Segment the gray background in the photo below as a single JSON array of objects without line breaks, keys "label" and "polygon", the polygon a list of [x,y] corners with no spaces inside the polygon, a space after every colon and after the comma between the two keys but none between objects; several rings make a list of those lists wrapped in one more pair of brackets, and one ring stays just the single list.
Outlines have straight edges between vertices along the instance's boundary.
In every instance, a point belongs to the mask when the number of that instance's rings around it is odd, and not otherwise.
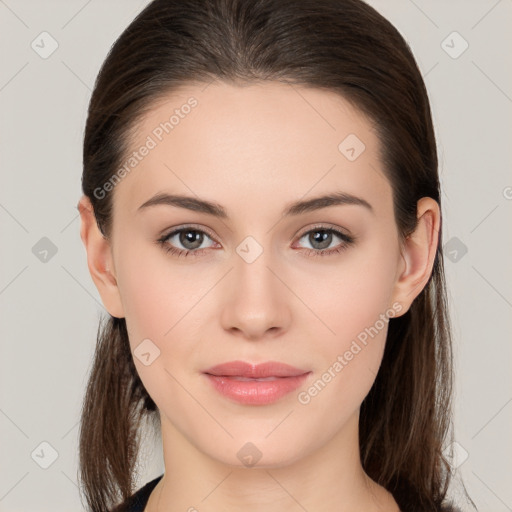
[{"label": "gray background", "polygon": [[[0,149],[1,158],[0,219],[2,247],[0,273],[1,342],[0,365],[0,511],[59,511],[82,510],[77,489],[77,441],[80,406],[94,347],[98,320],[105,310],[87,268],[85,251],[79,235],[79,216],[75,207],[80,196],[81,146],[87,106],[96,74],[112,43],[148,0],[90,0],[56,1],[0,0]],[[512,0],[446,1],[402,0],[370,2],[398,28],[412,47],[429,89],[438,140],[444,207],[444,241],[448,257],[446,263],[455,341],[456,369],[454,473],[461,477],[481,512],[512,511],[512,442],[511,326],[512,290],[512,246],[510,232],[512,201],[511,149],[512,73],[510,64]],[[146,463],[140,465],[139,485],[163,472],[159,437],[145,444]],[[51,50],[52,38],[59,47],[45,59],[40,55]]]}]

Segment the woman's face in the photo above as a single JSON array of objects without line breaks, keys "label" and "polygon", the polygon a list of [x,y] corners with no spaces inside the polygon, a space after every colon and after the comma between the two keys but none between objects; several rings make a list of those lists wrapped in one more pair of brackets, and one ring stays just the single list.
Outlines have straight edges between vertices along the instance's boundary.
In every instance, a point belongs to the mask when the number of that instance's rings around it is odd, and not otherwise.
[{"label": "woman's face", "polygon": [[[404,313],[408,305],[396,301],[396,284],[404,267],[393,210],[392,189],[382,170],[376,133],[367,119],[335,93],[275,83],[237,87],[221,83],[186,87],[159,102],[143,119],[131,144],[131,159],[114,188],[112,266],[119,293],[119,310],[125,316],[135,363],[142,382],[160,410],[164,438],[233,465],[277,466],[289,464],[333,442],[357,424],[360,405],[372,386],[381,363],[389,319]],[[217,378],[204,373],[216,365],[235,361],[244,361],[250,366],[271,361],[293,366],[300,377],[288,377],[276,366],[266,374],[248,374],[236,367],[219,370]],[[155,196],[165,194],[190,198],[172,201],[143,206]],[[315,200],[323,196],[336,196],[346,201]],[[263,375],[271,379],[253,380],[251,376]],[[215,204],[215,208],[198,205],[204,202]]]}]

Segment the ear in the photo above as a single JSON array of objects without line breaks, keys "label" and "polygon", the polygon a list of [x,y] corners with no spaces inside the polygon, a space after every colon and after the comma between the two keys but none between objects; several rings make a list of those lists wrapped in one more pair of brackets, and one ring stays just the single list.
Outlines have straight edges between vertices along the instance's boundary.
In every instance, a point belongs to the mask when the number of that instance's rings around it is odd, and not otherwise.
[{"label": "ear", "polygon": [[80,200],[77,206],[81,217],[81,226],[80,235],[86,249],[87,255],[87,262],[90,274],[98,290],[104,305],[108,312],[114,317],[123,318],[124,314],[116,278],[110,242],[101,232],[97,224],[94,214],[93,207],[88,197],[84,195]]},{"label": "ear", "polygon": [[438,203],[430,197],[422,197],[417,204],[417,227],[405,240],[401,252],[401,264],[393,295],[395,301],[402,305],[399,316],[406,313],[414,300],[424,288],[431,275],[439,241],[440,217],[440,209]]}]

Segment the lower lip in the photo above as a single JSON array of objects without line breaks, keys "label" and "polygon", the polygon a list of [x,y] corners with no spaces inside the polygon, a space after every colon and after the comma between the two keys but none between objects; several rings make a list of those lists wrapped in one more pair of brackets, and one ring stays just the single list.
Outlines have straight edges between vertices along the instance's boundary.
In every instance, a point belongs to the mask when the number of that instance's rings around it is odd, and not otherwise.
[{"label": "lower lip", "polygon": [[250,405],[263,405],[275,402],[296,389],[304,383],[309,373],[306,373],[298,376],[288,377],[278,377],[274,380],[239,380],[235,377],[227,376],[218,376],[205,374],[208,379],[216,390],[223,395],[239,403]]}]

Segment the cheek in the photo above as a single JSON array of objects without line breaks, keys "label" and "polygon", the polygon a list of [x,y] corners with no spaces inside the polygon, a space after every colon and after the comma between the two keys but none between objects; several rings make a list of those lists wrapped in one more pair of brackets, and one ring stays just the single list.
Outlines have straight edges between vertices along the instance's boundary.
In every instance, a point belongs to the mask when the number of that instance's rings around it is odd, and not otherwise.
[{"label": "cheek", "polygon": [[298,295],[304,298],[327,328],[322,330],[326,340],[332,339],[335,346],[339,349],[366,328],[374,325],[381,315],[386,313],[392,306],[390,302],[393,293],[395,276],[397,268],[398,249],[381,243],[373,243],[364,248],[342,256],[336,264],[324,267],[316,271],[307,278],[297,278],[295,282],[304,285],[296,288]]},{"label": "cheek", "polygon": [[[182,362],[194,360],[191,356],[194,346],[191,341],[197,334],[190,324],[188,315],[195,313],[194,307],[200,307],[200,299],[207,291],[209,283],[204,283],[199,287],[190,271],[183,265],[173,265],[166,260],[165,253],[161,257],[153,249],[145,252],[140,251],[125,258],[117,268],[118,274],[118,282],[123,303],[128,334],[134,362],[138,373],[145,387],[160,409],[165,410],[167,401],[174,397],[169,406],[175,406],[181,399],[186,402],[187,397],[180,392],[180,387],[173,378],[174,374],[181,382]],[[144,363],[143,354],[150,354]]]},{"label": "cheek", "polygon": [[321,414],[334,406],[341,414],[335,421],[343,421],[342,411],[355,411],[369,391],[376,377],[383,355],[389,322],[398,312],[390,302],[392,294],[398,254],[398,249],[380,244],[374,244],[371,248],[354,254],[342,261],[330,278],[326,275],[317,277],[322,286],[317,287],[312,299],[312,308],[328,329],[322,327],[322,334],[317,341],[318,359],[317,374],[313,383],[299,399],[299,403],[311,405],[311,411]]},{"label": "cheek", "polygon": [[[172,388],[175,392],[169,396],[177,396],[180,388],[171,374],[181,381],[183,374],[193,372],[197,342],[204,334],[204,327],[199,319],[203,318],[207,301],[201,299],[212,297],[208,293],[215,281],[211,277],[211,273],[198,272],[194,265],[172,262],[163,250],[159,253],[153,248],[130,254],[117,266],[120,292],[122,297],[128,334],[134,362],[138,373],[146,388],[159,407],[169,398],[168,391]],[[150,364],[146,365],[139,355],[149,353]],[[183,365],[184,361],[190,362],[190,365]]]},{"label": "cheek", "polygon": [[[116,268],[118,276],[118,283],[127,323],[132,328],[128,331],[133,335],[132,345],[140,338],[152,338],[163,341],[171,337],[173,331],[180,327],[179,322],[200,299],[204,292],[194,276],[190,266],[177,264],[167,257],[164,250],[156,246],[149,246],[147,241],[141,241],[137,250],[124,249],[124,254]],[[118,246],[123,246],[122,240]],[[208,283],[203,283],[206,288]]]}]

